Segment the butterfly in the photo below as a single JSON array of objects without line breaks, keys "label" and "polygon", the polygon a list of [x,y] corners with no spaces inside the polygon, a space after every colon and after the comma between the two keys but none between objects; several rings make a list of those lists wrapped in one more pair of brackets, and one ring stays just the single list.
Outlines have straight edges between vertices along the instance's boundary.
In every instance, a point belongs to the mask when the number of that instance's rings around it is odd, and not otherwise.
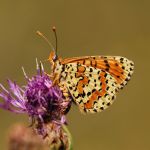
[{"label": "butterfly", "polygon": [[134,63],[126,58],[118,56],[92,56],[78,57],[68,58],[63,60],[58,57],[57,58],[53,50],[50,55],[49,59],[52,65],[52,73],[54,77],[54,82],[59,85],[63,93],[66,98],[70,96],[71,94],[71,96],[82,112],[91,112],[89,113],[99,112],[105,109],[110,106],[113,102],[116,96],[116,93],[125,86],[130,79],[133,72],[134,67]]},{"label": "butterfly", "polygon": [[[78,106],[81,112],[90,113],[94,113],[103,111],[107,108],[113,103],[117,93],[125,86],[130,79],[133,73],[134,65],[133,61],[127,59],[127,58],[119,56],[91,56],[77,57],[62,59],[58,57],[56,51],[51,51],[50,55],[48,60],[50,61],[52,69],[51,77],[53,78],[53,82],[59,86],[62,92],[64,97],[69,100],[70,96]],[[57,42],[57,35],[56,40]],[[56,36],[56,31],[55,34]]]}]

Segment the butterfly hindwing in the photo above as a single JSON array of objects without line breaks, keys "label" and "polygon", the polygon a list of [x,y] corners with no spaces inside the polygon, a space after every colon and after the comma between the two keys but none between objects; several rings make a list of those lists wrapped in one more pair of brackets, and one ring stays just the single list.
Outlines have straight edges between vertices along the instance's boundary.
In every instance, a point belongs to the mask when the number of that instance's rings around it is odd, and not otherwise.
[{"label": "butterfly hindwing", "polygon": [[110,106],[115,98],[116,93],[118,90],[118,85],[116,82],[114,77],[112,76],[107,72],[103,70],[94,68],[94,67],[82,65],[78,63],[68,63],[70,64],[66,64],[66,69],[67,75],[65,81],[66,79],[66,85],[71,95],[76,103],[78,104],[81,111],[89,112],[93,113],[95,112],[99,112],[105,109]]}]

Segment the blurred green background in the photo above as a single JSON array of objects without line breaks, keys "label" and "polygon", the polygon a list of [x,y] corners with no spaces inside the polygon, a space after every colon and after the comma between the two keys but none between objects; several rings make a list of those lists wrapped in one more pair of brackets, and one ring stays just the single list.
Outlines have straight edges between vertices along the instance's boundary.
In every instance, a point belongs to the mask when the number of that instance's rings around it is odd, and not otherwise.
[{"label": "blurred green background", "polygon": [[[59,55],[63,57],[68,57],[90,55],[119,55],[127,57],[135,62],[135,72],[129,84],[119,93],[115,102],[110,108],[101,113],[90,115],[81,115],[77,107],[73,106],[68,116],[69,128],[73,137],[75,150],[150,150],[150,111],[149,84],[150,68],[149,64],[150,54],[150,0],[62,0],[20,0],[13,1],[9,0],[0,0],[0,82],[6,85],[6,79],[9,78],[15,80],[21,85],[25,83],[21,68],[22,65],[30,76],[35,72],[35,59],[36,57],[41,60],[48,58],[50,51],[50,49],[46,43],[35,34],[36,30],[40,30],[42,32],[54,43],[54,36],[50,28],[54,25],[57,27],[58,37],[58,43]],[[28,118],[24,115],[16,115],[0,109],[0,150],[6,150],[6,143],[5,145],[7,131],[12,124],[18,122],[25,122],[28,126]],[[49,64],[45,62],[45,66],[48,72],[49,70]]]}]

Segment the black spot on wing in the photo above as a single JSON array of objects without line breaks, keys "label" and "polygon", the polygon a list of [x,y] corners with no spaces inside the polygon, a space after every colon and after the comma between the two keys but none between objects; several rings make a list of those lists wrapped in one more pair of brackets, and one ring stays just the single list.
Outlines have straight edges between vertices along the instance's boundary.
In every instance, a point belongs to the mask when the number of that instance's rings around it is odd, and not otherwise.
[{"label": "black spot on wing", "polygon": [[90,96],[91,94],[91,92],[89,92],[88,91],[87,96]]},{"label": "black spot on wing", "polygon": [[90,68],[90,72],[93,72],[93,70],[94,69]]}]

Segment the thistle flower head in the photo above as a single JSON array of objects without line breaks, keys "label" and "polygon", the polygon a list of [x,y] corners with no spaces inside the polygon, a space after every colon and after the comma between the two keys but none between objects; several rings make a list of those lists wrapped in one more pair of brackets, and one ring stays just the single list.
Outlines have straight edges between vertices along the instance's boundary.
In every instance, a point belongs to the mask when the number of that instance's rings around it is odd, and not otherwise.
[{"label": "thistle flower head", "polygon": [[9,111],[17,113],[25,113],[27,114],[34,119],[37,119],[44,123],[52,121],[55,121],[61,123],[65,123],[65,116],[64,116],[66,112],[70,107],[70,101],[66,101],[63,97],[62,93],[57,85],[54,85],[48,75],[44,73],[44,70],[41,63],[40,66],[37,62],[37,74],[34,76],[30,78],[27,77],[25,73],[24,73],[27,80],[27,85],[26,85],[22,87],[18,86],[15,82],[13,82],[10,80],[8,80],[9,87],[9,91],[2,85],[0,84],[1,89],[0,96],[4,101],[0,103],[0,107]]},{"label": "thistle flower head", "polygon": [[50,120],[61,120],[61,118],[65,113],[65,111],[69,105],[69,102],[65,101],[65,99],[63,99],[62,93],[59,88],[60,87],[54,86],[53,87],[52,82],[50,79],[47,74],[42,73],[42,75],[39,74],[33,77],[29,80],[24,93],[27,100],[26,105],[25,104],[28,113],[30,116],[39,117],[41,120],[42,121],[46,122]]}]

